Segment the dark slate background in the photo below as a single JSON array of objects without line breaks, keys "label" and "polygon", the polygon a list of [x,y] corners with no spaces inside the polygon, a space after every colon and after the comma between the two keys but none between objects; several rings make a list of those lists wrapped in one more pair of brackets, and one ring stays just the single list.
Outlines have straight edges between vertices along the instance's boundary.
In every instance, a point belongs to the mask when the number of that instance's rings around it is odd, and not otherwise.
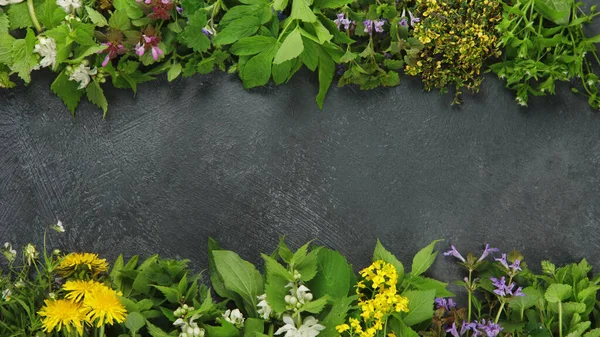
[{"label": "dark slate background", "polygon": [[[74,120],[50,89],[51,75],[35,75],[32,86],[0,91],[0,241],[21,246],[32,240],[41,245],[43,226],[61,218],[68,232],[49,236],[50,244],[66,250],[94,251],[113,261],[121,250],[127,258],[137,253],[147,256],[155,252],[164,257],[191,259],[194,270],[207,268],[207,239],[210,235],[248,260],[259,263],[259,252],[271,252],[282,234],[293,248],[317,237],[316,243],[340,250],[358,269],[367,265],[377,237],[408,266],[413,253],[435,239],[447,239],[437,247],[444,249],[453,242],[461,251],[480,251],[485,242],[505,250],[520,249],[532,266],[545,257],[561,264],[587,257],[593,265],[600,268],[600,173],[600,115],[589,107],[584,97],[571,94],[566,85],[559,89],[560,96],[532,100],[528,109],[517,107],[512,94],[495,78],[488,76],[479,95],[465,95],[464,105],[451,107],[452,96],[423,92],[419,81],[405,77],[400,87],[362,92],[354,88],[332,88],[321,112],[313,100],[319,87],[314,74],[302,73],[285,86],[244,91],[236,77],[222,74],[181,79],[169,84],[164,79],[140,86],[137,97],[127,90],[106,90],[111,105],[107,120],[102,120],[100,110],[83,101]],[[433,267],[433,275],[446,280],[460,276],[450,259],[440,258]]]}]

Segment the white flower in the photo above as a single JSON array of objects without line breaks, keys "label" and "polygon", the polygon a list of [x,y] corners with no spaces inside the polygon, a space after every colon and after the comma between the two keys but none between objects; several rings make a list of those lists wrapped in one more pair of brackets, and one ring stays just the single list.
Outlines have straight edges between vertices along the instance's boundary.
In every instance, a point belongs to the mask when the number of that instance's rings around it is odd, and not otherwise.
[{"label": "white flower", "polygon": [[197,318],[195,315],[187,321],[179,317],[172,325],[179,326],[182,331],[179,335],[179,337],[204,337],[206,331],[202,328],[199,328],[196,322],[192,322]]},{"label": "white flower", "polygon": [[56,63],[56,44],[54,39],[50,37],[46,37],[40,36],[37,43],[34,48],[34,52],[40,55],[42,58],[39,64],[42,67],[50,67],[54,68]]},{"label": "white flower", "polygon": [[0,6],[6,6],[8,5],[20,3],[24,1],[25,0],[0,0]]},{"label": "white flower", "polygon": [[317,320],[312,316],[307,316],[304,320],[301,326],[297,328],[292,317],[288,315],[284,315],[283,320],[286,324],[275,332],[275,336],[281,334],[285,332],[284,337],[314,337],[318,335],[320,331],[325,329],[325,326],[318,324],[318,320]]},{"label": "white flower", "polygon": [[305,303],[310,301],[313,299],[313,295],[311,294],[309,289],[306,286],[302,285],[300,286],[299,286],[296,292],[296,297],[300,303],[305,304]]},{"label": "white flower", "polygon": [[73,69],[70,75],[69,80],[79,82],[78,89],[82,89],[86,88],[90,81],[90,75],[97,75],[97,68],[91,69],[87,66],[87,62],[82,62],[80,65]]},{"label": "white flower", "polygon": [[9,301],[12,294],[11,290],[7,288],[8,289],[5,289],[2,293],[2,299],[6,301]]},{"label": "white flower", "polygon": [[25,247],[24,252],[25,256],[27,260],[28,265],[32,265],[31,264],[39,255],[34,245],[30,243]]},{"label": "white flower", "polygon": [[16,250],[14,250],[12,246],[9,242],[5,242],[3,252],[4,255],[9,262],[13,262],[16,258]]},{"label": "white flower", "polygon": [[265,294],[258,296],[257,295],[257,299],[261,301],[257,304],[258,309],[257,311],[260,316],[265,320],[269,319],[271,315],[272,309],[266,300],[267,295]]},{"label": "white flower", "polygon": [[62,221],[58,220],[57,224],[53,225],[52,228],[58,232],[61,233],[65,232],[64,225],[63,227]]},{"label": "white flower", "polygon": [[520,97],[516,97],[516,101],[518,105],[525,107],[527,107],[527,103]]},{"label": "white flower", "polygon": [[80,0],[56,0],[56,4],[64,9],[66,13],[70,13],[73,11],[72,10],[80,8],[82,4]]},{"label": "white flower", "polygon": [[21,288],[26,286],[25,282],[20,278],[19,279],[19,280],[15,282],[14,286],[17,288]]},{"label": "white flower", "polygon": [[239,328],[243,327],[245,318],[243,316],[239,309],[234,309],[233,311],[228,309],[223,315],[223,317],[227,322],[231,323],[237,327]]},{"label": "white flower", "polygon": [[55,299],[56,295],[54,292],[50,292],[48,295],[49,298],[51,299]]}]

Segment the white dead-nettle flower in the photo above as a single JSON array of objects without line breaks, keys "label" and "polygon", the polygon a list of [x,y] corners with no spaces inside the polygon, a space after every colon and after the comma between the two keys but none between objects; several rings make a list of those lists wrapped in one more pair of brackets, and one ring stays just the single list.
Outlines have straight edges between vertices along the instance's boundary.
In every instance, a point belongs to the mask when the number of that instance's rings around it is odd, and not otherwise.
[{"label": "white dead-nettle flower", "polygon": [[57,52],[55,40],[53,38],[40,36],[37,43],[34,48],[34,52],[38,54],[42,57],[39,64],[42,67],[49,67],[54,68],[56,63],[56,52]]},{"label": "white dead-nettle flower", "polygon": [[527,107],[527,102],[526,102],[520,97],[516,97],[516,101],[518,105],[525,107]]},{"label": "white dead-nettle flower", "polygon": [[58,220],[57,224],[53,225],[52,228],[58,232],[61,233],[65,232],[64,225],[63,227],[62,221]]},{"label": "white dead-nettle flower", "polygon": [[325,326],[318,324],[318,320],[311,316],[307,316],[299,327],[296,327],[295,323],[292,317],[288,315],[284,315],[283,320],[286,324],[275,332],[275,336],[281,334],[285,332],[284,337],[314,337],[318,335],[321,331],[325,329]]},{"label": "white dead-nettle flower", "polygon": [[181,332],[178,337],[205,337],[205,329],[198,327],[198,324],[193,321],[199,317],[195,315],[187,321],[181,318],[179,318],[172,324],[181,328]]},{"label": "white dead-nettle flower", "polygon": [[245,319],[239,309],[229,310],[229,309],[221,316],[228,322],[234,325],[239,328],[243,327]]},{"label": "white dead-nettle flower", "polygon": [[20,3],[24,1],[25,0],[0,0],[0,6],[6,6],[8,5]]},{"label": "white dead-nettle flower", "polygon": [[272,309],[266,300],[267,296],[268,295],[264,294],[260,296],[257,296],[257,299],[260,301],[257,305],[258,308],[257,312],[264,320],[268,320],[269,319],[271,315]]},{"label": "white dead-nettle flower", "polygon": [[12,294],[11,290],[7,288],[8,289],[5,289],[2,293],[2,299],[6,301],[9,301],[11,296],[12,296]]},{"label": "white dead-nettle flower", "polygon": [[5,241],[3,251],[2,249],[3,254],[9,262],[13,262],[16,258],[17,253],[16,250],[14,250],[12,246],[9,242],[6,242]]},{"label": "white dead-nettle flower", "polygon": [[24,249],[24,254],[26,258],[28,266],[29,265],[31,265],[35,259],[39,256],[39,252],[38,252],[33,244],[29,243]]},{"label": "white dead-nettle flower", "polygon": [[56,0],[56,4],[64,9],[66,13],[70,13],[75,9],[79,9],[82,5],[82,4],[81,0]]},{"label": "white dead-nettle flower", "polygon": [[72,71],[70,75],[69,80],[79,82],[78,89],[83,89],[87,87],[91,80],[90,76],[97,74],[97,69],[88,67],[87,62],[84,61],[78,66],[72,69]]},{"label": "white dead-nettle flower", "polygon": [[290,295],[286,295],[284,300],[288,304],[288,308],[291,309],[295,307],[299,308],[308,302],[312,301],[313,297],[314,296],[310,293],[310,289],[303,285],[301,285],[295,290],[290,288]]}]

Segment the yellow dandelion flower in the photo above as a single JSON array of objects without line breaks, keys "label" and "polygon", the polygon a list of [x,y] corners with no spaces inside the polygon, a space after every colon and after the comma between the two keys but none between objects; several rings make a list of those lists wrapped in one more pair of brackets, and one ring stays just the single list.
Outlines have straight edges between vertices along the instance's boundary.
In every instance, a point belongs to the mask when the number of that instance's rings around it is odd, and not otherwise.
[{"label": "yellow dandelion flower", "polygon": [[74,281],[68,281],[63,285],[63,289],[68,292],[65,297],[76,302],[80,302],[87,295],[94,291],[94,290],[100,286],[105,286],[101,283],[97,282],[93,280],[87,281],[76,280]]},{"label": "yellow dandelion flower", "polygon": [[104,259],[99,258],[97,254],[87,253],[71,253],[65,257],[57,267],[57,271],[61,276],[66,277],[70,276],[78,270],[83,266],[87,266],[88,270],[94,275],[104,272],[108,271],[108,262]]},{"label": "yellow dandelion flower", "polygon": [[64,325],[68,333],[73,327],[81,336],[83,333],[83,323],[86,319],[87,310],[80,304],[67,300],[62,299],[60,300],[45,300],[45,305],[38,313],[42,318],[42,324],[44,331],[49,332],[55,330],[60,331]]},{"label": "yellow dandelion flower", "polygon": [[87,320],[91,323],[96,322],[96,326],[99,327],[107,323],[111,325],[116,321],[121,324],[126,318],[127,312],[124,306],[120,303],[117,292],[103,285],[97,287],[92,291],[86,295],[83,302],[83,306],[88,309]]}]

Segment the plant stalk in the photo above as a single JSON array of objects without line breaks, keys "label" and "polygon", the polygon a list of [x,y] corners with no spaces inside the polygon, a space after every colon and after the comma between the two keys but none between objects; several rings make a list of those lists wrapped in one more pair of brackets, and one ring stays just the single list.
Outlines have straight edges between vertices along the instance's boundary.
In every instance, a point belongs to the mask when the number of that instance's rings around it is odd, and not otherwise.
[{"label": "plant stalk", "polygon": [[27,0],[27,4],[29,15],[32,21],[34,26],[38,33],[41,33],[43,30],[37,18],[34,7],[33,0]]}]

